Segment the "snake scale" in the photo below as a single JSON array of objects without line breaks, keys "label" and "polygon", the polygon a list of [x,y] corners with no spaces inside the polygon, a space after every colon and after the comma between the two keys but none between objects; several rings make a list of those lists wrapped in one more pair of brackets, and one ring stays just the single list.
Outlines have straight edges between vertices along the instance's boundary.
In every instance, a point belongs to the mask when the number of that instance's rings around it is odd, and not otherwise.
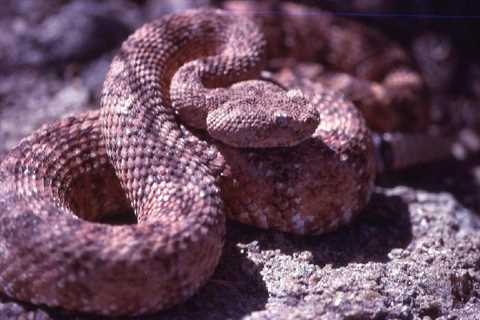
[{"label": "snake scale", "polygon": [[[262,228],[302,234],[318,234],[332,230],[351,221],[369,200],[375,176],[375,154],[371,134],[361,113],[343,96],[328,90],[317,91],[313,82],[303,86],[305,91],[284,89],[294,81],[283,73],[267,79],[259,75],[271,57],[292,56],[308,59],[297,47],[317,31],[295,15],[288,22],[289,30],[272,27],[279,22],[249,15],[248,2],[234,3],[229,9],[241,15],[218,9],[197,9],[163,17],[140,28],[124,42],[112,63],[104,85],[100,109],[64,119],[45,126],[23,140],[0,160],[0,288],[6,294],[18,300],[76,311],[109,315],[136,315],[156,312],[180,303],[195,293],[211,276],[221,256],[225,230],[225,216]],[[395,47],[351,61],[330,54],[346,44],[341,34],[329,49],[312,46],[315,54],[327,55],[332,65],[345,65],[344,72],[355,70],[354,77],[363,77],[362,87],[390,96],[390,92],[416,92],[421,85],[402,52]],[[135,213],[137,224],[113,225],[97,222],[130,209]],[[363,39],[385,39],[380,35],[365,29]],[[367,65],[373,59],[383,62],[380,69],[378,65]],[[385,79],[372,87],[368,79]],[[292,5],[277,10],[304,10]],[[423,110],[408,117],[422,119]],[[328,43],[324,27],[319,35]],[[309,32],[295,32],[305,27]]]}]

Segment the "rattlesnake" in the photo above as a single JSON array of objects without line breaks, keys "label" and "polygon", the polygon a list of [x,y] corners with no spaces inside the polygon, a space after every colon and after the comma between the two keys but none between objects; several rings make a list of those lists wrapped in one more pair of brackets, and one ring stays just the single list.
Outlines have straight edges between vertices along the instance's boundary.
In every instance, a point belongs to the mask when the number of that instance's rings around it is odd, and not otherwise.
[{"label": "rattlesnake", "polygon": [[[282,56],[274,50],[282,46],[266,26],[267,45],[257,25],[250,20],[221,10],[200,9],[167,16],[142,27],[125,41],[113,61],[104,86],[101,109],[67,118],[42,128],[23,140],[0,160],[0,287],[4,293],[19,300],[77,311],[114,315],[153,313],[184,301],[209,279],[220,259],[225,229],[225,211],[232,218],[261,227],[302,234],[317,234],[332,230],[350,221],[365,206],[371,193],[375,176],[375,155],[370,133],[360,112],[341,95],[325,90],[320,93],[308,89],[304,92],[281,89],[282,77],[257,80],[266,56]],[[139,224],[114,226],[91,222],[131,208],[136,215]],[[259,116],[257,110],[269,101],[269,96],[276,100],[275,107]],[[388,77],[392,63],[387,64],[379,77]],[[402,55],[393,64],[408,65]],[[289,35],[300,40],[303,35]],[[214,138],[205,133],[206,128]]]}]

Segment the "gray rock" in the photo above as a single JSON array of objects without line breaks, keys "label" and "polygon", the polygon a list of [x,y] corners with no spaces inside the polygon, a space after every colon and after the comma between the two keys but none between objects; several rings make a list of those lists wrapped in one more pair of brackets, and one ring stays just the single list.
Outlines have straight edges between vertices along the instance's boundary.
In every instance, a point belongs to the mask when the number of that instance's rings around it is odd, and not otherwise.
[{"label": "gray rock", "polygon": [[84,86],[77,81],[65,81],[60,79],[52,73],[44,73],[32,70],[28,71],[20,71],[9,74],[0,74],[0,152],[8,149],[12,147],[22,138],[42,125],[67,115],[81,112],[90,109],[89,101],[90,94]]},{"label": "gray rock", "polygon": [[99,2],[91,0],[87,1],[74,1],[58,8],[58,12],[50,15],[41,21],[33,21],[22,15],[2,20],[2,29],[0,33],[0,47],[5,49],[0,51],[0,66],[7,67],[29,66],[62,65],[71,62],[88,60],[104,52],[112,50],[124,40],[133,29],[139,26],[142,19],[136,8],[125,1],[114,1]]}]

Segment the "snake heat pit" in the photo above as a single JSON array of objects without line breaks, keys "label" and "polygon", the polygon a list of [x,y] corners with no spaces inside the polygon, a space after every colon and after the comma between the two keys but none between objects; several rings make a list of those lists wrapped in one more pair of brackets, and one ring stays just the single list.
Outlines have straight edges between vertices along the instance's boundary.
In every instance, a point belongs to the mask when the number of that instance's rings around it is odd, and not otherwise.
[{"label": "snake heat pit", "polygon": [[[231,4],[230,12],[218,9],[198,9],[167,16],[143,26],[123,43],[112,63],[104,85],[100,110],[77,115],[43,127],[23,140],[0,160],[0,288],[5,294],[18,300],[76,311],[109,315],[135,315],[155,312],[183,302],[209,279],[218,263],[223,247],[226,217],[263,228],[299,234],[321,234],[350,222],[369,200],[376,172],[375,149],[362,112],[375,130],[386,131],[387,115],[380,121],[371,120],[388,106],[395,115],[410,113],[407,122],[411,125],[425,113],[421,107],[411,108],[423,86],[403,51],[376,32],[351,21],[338,19],[326,14],[312,22],[298,14],[252,16],[247,2]],[[262,71],[274,59],[293,58],[305,61],[319,59],[343,72],[340,76],[322,75],[328,86],[349,92],[348,79],[361,88],[368,105],[360,111],[341,95],[326,89],[317,91],[314,81],[297,82],[291,72],[277,68],[276,76],[266,77]],[[98,222],[109,216],[133,210],[137,224],[113,225]],[[274,10],[285,13],[306,8],[286,3]],[[287,88],[293,84],[304,89]],[[347,34],[353,27],[354,37]]]}]

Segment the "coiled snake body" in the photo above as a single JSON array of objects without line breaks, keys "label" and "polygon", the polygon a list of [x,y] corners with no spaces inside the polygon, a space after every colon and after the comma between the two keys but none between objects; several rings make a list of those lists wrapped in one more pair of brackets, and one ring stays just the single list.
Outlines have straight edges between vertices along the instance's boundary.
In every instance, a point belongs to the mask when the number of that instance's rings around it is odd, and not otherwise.
[{"label": "coiled snake body", "polygon": [[[125,41],[112,64],[104,86],[101,109],[65,119],[41,129],[23,140],[0,161],[0,287],[6,294],[20,300],[77,311],[114,315],[151,313],[180,303],[193,294],[213,273],[221,254],[225,229],[225,212],[232,218],[261,227],[302,234],[318,234],[348,223],[368,201],[375,174],[373,148],[370,134],[361,115],[353,105],[335,94],[302,93],[297,90],[286,91],[272,82],[256,80],[263,67],[266,43],[257,26],[249,20],[221,10],[203,9],[168,16],[142,27]],[[138,224],[114,226],[95,222],[111,214],[127,210],[131,206],[137,218]]]}]

